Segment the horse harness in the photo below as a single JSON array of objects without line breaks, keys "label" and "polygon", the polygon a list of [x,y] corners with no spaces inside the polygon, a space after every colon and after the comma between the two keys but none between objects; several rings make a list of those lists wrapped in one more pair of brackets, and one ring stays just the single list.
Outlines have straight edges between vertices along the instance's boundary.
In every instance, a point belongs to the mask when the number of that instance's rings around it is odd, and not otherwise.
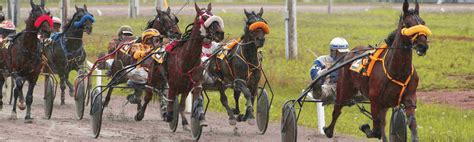
[{"label": "horse harness", "polygon": [[[231,58],[238,57],[235,59],[238,59],[244,62],[247,66],[247,75],[245,79],[245,81],[249,81],[250,77],[252,76],[254,71],[257,70],[261,71],[262,68],[261,63],[261,62],[258,58],[257,60],[257,64],[254,64],[248,61],[243,54],[243,52],[241,48],[244,45],[249,44],[254,42],[252,41],[250,42],[244,43],[238,42],[236,46],[237,46],[236,51],[227,59],[223,59],[224,62],[225,60],[226,65],[229,70],[231,75],[234,80],[236,79],[235,70],[231,66],[228,59],[233,59]],[[220,70],[220,64],[217,64],[217,70]],[[222,82],[222,81],[220,78],[219,80]]]}]

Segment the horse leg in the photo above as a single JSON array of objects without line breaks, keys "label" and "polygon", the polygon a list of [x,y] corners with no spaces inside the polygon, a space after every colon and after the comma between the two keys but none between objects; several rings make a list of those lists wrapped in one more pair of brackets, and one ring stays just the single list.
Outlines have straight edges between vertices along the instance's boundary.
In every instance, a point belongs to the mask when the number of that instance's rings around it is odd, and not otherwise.
[{"label": "horse leg", "polygon": [[33,91],[35,86],[36,80],[37,79],[31,79],[30,81],[29,79],[28,89],[26,97],[26,104],[27,106],[25,119],[25,123],[30,123],[32,122],[31,111],[31,105],[33,101]]},{"label": "horse leg", "polygon": [[3,75],[0,75],[0,110],[4,109],[3,108],[3,86],[5,81],[5,77],[4,79]]},{"label": "horse leg", "polygon": [[329,138],[332,138],[333,136],[333,134],[336,122],[341,113],[341,110],[343,106],[341,103],[335,103],[334,105],[334,109],[332,115],[332,119],[330,125],[327,127],[325,127],[323,128],[326,136]]},{"label": "horse leg", "polygon": [[219,90],[220,94],[220,100],[222,104],[225,108],[228,114],[229,118],[229,124],[232,125],[236,125],[237,121],[234,115],[232,110],[229,106],[228,104],[228,100],[226,95],[225,92],[225,88],[222,83],[218,82],[216,82],[216,84]]},{"label": "horse leg", "polygon": [[386,116],[388,109],[389,108],[383,108],[382,110],[381,108],[380,117],[380,125],[381,137],[383,142],[387,142],[388,141],[386,137],[385,127],[386,125]]},{"label": "horse leg", "polygon": [[141,121],[143,119],[146,108],[151,99],[152,99],[153,95],[153,94],[152,90],[148,89],[146,91],[146,96],[145,94],[144,101],[145,101],[142,107],[140,108],[135,116],[135,120],[137,121]]},{"label": "horse leg", "polygon": [[253,105],[251,99],[252,101],[252,95],[249,89],[247,86],[245,81],[241,79],[236,79],[234,82],[234,89],[236,90],[240,90],[244,95],[246,99],[246,111],[244,119],[247,120],[248,124],[253,125],[255,124],[255,118],[253,114]]},{"label": "horse leg", "polygon": [[179,113],[177,112],[173,112],[174,107],[173,106],[176,96],[177,98],[178,92],[173,88],[169,88],[168,93],[169,93],[168,95],[168,99],[169,99],[173,102],[169,102],[167,106],[168,110],[167,108],[167,113],[165,115],[165,121],[167,122],[171,122],[173,119],[173,113]]},{"label": "horse leg", "polygon": [[404,100],[403,103],[405,106],[406,111],[405,113],[407,117],[407,119],[408,125],[411,131],[411,139],[413,142],[417,142],[419,141],[417,131],[417,126],[415,114],[416,106],[416,90],[419,79],[416,73],[415,76],[408,85],[407,92],[403,99]]},{"label": "horse leg", "polygon": [[65,105],[65,95],[66,83],[67,79],[65,75],[62,73],[60,75],[60,81],[61,97],[61,104],[59,105]]},{"label": "horse leg", "polygon": [[[23,78],[19,77],[17,77],[15,82],[16,84],[14,91],[15,95],[15,101],[16,103],[16,99],[19,98],[19,103],[18,101],[17,108],[18,106],[20,110],[24,110],[26,106],[25,107],[25,102],[22,90],[24,83]],[[16,114],[16,111],[15,112]]]},{"label": "horse leg", "polygon": [[[74,86],[69,80],[68,77],[69,79],[69,72],[71,71],[68,71],[65,76],[65,81],[69,89],[69,96],[72,97],[73,97],[74,93],[75,93]],[[79,75],[79,70],[77,72]]]},{"label": "horse leg", "polygon": [[[373,100],[375,99],[379,99],[376,97],[371,97],[370,101],[371,103],[371,113],[373,125],[373,129],[371,130],[370,131],[370,127],[368,124],[364,124],[360,126],[360,130],[364,132],[368,138],[381,138],[381,111],[382,113],[381,106],[376,102],[379,100]],[[385,119],[384,117],[383,119]]]},{"label": "horse leg", "polygon": [[195,108],[192,109],[197,109],[190,115],[193,117],[198,117],[200,121],[201,126],[208,126],[208,124],[206,120],[205,121],[204,106],[204,99],[202,95],[202,86],[196,86],[190,91],[192,91],[193,97],[193,103],[195,107]]},{"label": "horse leg", "polygon": [[239,104],[239,100],[241,91],[237,90],[234,89],[234,96],[233,94],[235,103],[235,108],[233,110],[234,115],[239,115],[240,113]]},{"label": "horse leg", "polygon": [[188,92],[188,93],[184,93],[187,95],[181,95],[181,100],[179,106],[179,112],[181,116],[182,122],[183,130],[188,131],[190,131],[190,129],[188,125],[189,125],[187,118],[185,117],[184,108],[185,110],[186,99],[188,96],[189,92],[190,91],[185,91]]}]

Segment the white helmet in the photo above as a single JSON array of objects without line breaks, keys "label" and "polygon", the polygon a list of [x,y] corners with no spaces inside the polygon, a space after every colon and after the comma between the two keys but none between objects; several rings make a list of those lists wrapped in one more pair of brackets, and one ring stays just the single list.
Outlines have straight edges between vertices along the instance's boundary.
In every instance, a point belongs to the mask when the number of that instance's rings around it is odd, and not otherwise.
[{"label": "white helmet", "polygon": [[333,50],[337,50],[339,52],[348,52],[350,51],[348,42],[344,38],[340,37],[335,37],[337,38],[332,39],[330,43],[330,49]]}]

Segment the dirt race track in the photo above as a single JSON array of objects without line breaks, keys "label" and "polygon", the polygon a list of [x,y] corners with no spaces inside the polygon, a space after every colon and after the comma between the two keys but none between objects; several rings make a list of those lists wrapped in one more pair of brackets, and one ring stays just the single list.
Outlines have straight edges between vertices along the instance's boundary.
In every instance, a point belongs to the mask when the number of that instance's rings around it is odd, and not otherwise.
[{"label": "dirt race track", "polygon": [[[125,101],[125,97],[119,96],[113,96],[109,105],[104,111],[103,122],[101,134],[98,139],[94,139],[92,135],[88,111],[89,107],[87,105],[83,120],[77,120],[75,114],[75,107],[71,97],[67,96],[67,101],[65,106],[59,106],[59,93],[56,99],[52,119],[48,120],[44,118],[44,102],[42,98],[43,87],[40,82],[35,91],[32,113],[34,119],[32,124],[24,123],[25,111],[18,111],[17,118],[13,120],[10,118],[12,106],[8,104],[9,95],[4,97],[5,104],[3,108],[0,112],[0,141],[54,141],[58,140],[73,141],[162,141],[166,142],[171,141],[191,141],[191,133],[183,130],[179,125],[177,132],[173,133],[169,130],[168,124],[159,118],[159,103],[150,103],[143,121],[138,122],[134,121],[133,117],[136,111],[135,105],[127,105],[123,107]],[[205,127],[201,139],[203,141],[216,141],[220,142],[225,141],[257,141],[261,142],[274,141],[280,141],[280,123],[271,123],[265,136],[257,133],[257,126],[251,126],[246,123],[241,123],[237,124],[238,129],[234,132],[234,127],[229,125],[225,114],[209,112],[206,117],[209,123],[209,127]],[[343,136],[337,133],[335,139],[329,139],[322,135],[318,134],[317,129],[312,129],[300,127],[298,130],[299,136],[299,141],[363,141],[347,136]]]}]

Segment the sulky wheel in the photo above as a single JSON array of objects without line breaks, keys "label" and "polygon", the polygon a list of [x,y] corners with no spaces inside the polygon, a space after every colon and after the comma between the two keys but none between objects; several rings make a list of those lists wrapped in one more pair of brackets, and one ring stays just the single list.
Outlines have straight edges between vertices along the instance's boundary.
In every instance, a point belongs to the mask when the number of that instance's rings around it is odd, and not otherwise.
[{"label": "sulky wheel", "polygon": [[287,101],[284,105],[282,109],[281,131],[281,141],[284,142],[296,142],[297,140],[297,125],[295,109],[294,110],[293,103],[290,102],[292,101]]},{"label": "sulky wheel", "polygon": [[179,109],[178,111],[179,103],[178,96],[176,96],[174,101],[173,102],[173,118],[171,122],[169,122],[169,126],[172,131],[172,132],[176,132],[179,120]]},{"label": "sulky wheel", "polygon": [[44,108],[45,116],[47,119],[50,119],[52,114],[54,102],[55,97],[54,92],[54,87],[53,81],[51,76],[47,75],[45,77],[45,91],[44,98],[45,104]]},{"label": "sulky wheel", "polygon": [[404,109],[400,107],[396,107],[392,109],[392,114],[390,124],[390,142],[406,142],[407,140],[407,126],[405,114]]},{"label": "sulky wheel", "polygon": [[75,99],[75,105],[77,117],[80,121],[83,117],[85,104],[86,95],[86,91],[85,82],[87,80],[79,81],[83,78],[76,78],[75,84],[76,82],[77,84],[75,86],[77,85],[76,96],[74,99]]},{"label": "sulky wheel", "polygon": [[262,88],[259,95],[257,99],[256,114],[257,125],[259,130],[260,135],[261,134],[265,134],[268,125],[269,117],[270,106],[267,92],[266,91],[264,88]]},{"label": "sulky wheel", "polygon": [[93,98],[91,108],[91,120],[92,130],[95,138],[97,138],[100,134],[102,119],[103,110],[102,95],[97,93],[99,93],[98,89],[93,92]]},{"label": "sulky wheel", "polygon": [[[205,114],[200,114],[196,112],[192,112],[191,116],[192,114],[196,115],[193,117],[191,117],[191,128],[192,138],[197,141],[200,139],[202,132],[202,127],[203,127],[200,122],[202,122],[199,120],[200,116],[198,115],[203,115]],[[196,102],[195,104],[193,100],[192,110],[194,111],[198,111],[198,108],[197,110],[195,105],[197,104]]]}]

